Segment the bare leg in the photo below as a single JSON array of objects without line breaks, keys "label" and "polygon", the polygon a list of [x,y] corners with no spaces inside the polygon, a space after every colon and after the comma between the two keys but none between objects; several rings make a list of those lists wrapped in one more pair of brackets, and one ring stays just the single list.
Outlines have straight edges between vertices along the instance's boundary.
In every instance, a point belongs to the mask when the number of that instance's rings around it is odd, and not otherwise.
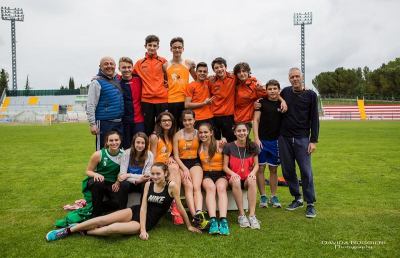
[{"label": "bare leg", "polygon": [[276,195],[278,183],[277,168],[277,166],[269,166],[270,176],[270,187],[271,195],[274,196]]},{"label": "bare leg", "polygon": [[245,188],[247,188],[247,196],[249,204],[249,216],[253,216],[255,215],[256,201],[257,189],[256,180],[249,178],[247,178],[245,182]]},{"label": "bare leg", "polygon": [[202,185],[206,192],[206,204],[208,212],[210,217],[216,217],[216,187],[213,181],[209,178],[205,178],[203,181]]},{"label": "bare leg", "polygon": [[233,181],[232,178],[229,182],[229,183],[231,186],[233,195],[237,206],[239,211],[239,215],[245,215],[245,213],[243,207],[243,198],[241,186],[241,182],[239,181]]},{"label": "bare leg", "polygon": [[201,192],[201,187],[203,176],[203,172],[200,166],[195,166],[190,169],[191,178],[192,178],[193,189],[193,193],[195,210],[202,210],[203,201],[202,190]]},{"label": "bare leg", "polygon": [[78,224],[77,225],[70,228],[71,232],[77,232],[86,230],[90,230],[95,228],[102,227],[118,222],[128,222],[131,220],[132,216],[132,210],[129,208],[125,208],[127,209],[120,210],[107,215],[94,218]]},{"label": "bare leg", "polygon": [[179,166],[175,163],[173,164],[168,165],[169,176],[169,180],[173,181],[177,184],[179,192],[179,196],[180,195],[181,181],[181,176],[179,170]]},{"label": "bare leg", "polygon": [[256,177],[257,177],[257,181],[258,189],[260,193],[260,195],[265,195],[265,178],[264,173],[265,165],[260,165]]},{"label": "bare leg", "polygon": [[184,187],[186,203],[187,207],[188,207],[191,214],[193,217],[195,214],[195,207],[193,195],[193,185],[191,181],[189,180],[183,180],[182,178],[182,183]]},{"label": "bare leg", "polygon": [[225,217],[225,219],[227,215],[228,199],[226,190],[228,186],[228,183],[226,179],[225,178],[221,178],[216,181],[216,185],[218,194],[218,201],[219,215],[220,219],[221,217]]},{"label": "bare leg", "polygon": [[138,234],[140,231],[140,223],[136,221],[130,221],[128,222],[121,222],[115,223],[102,227],[93,229],[87,232],[88,235],[105,236],[107,236],[117,234],[131,235]]}]

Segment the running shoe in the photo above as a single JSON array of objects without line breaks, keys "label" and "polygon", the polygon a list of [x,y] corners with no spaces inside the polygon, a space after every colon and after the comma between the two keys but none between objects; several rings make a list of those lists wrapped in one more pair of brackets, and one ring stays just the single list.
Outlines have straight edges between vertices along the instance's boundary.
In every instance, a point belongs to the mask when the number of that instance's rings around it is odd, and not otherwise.
[{"label": "running shoe", "polygon": [[50,242],[51,241],[59,240],[60,239],[64,238],[69,235],[68,230],[68,228],[63,228],[59,229],[53,230],[46,234],[46,240]]},{"label": "running shoe", "polygon": [[241,227],[243,228],[250,227],[250,223],[247,217],[245,216],[247,215],[241,215],[239,216],[238,217],[238,222],[240,226]]},{"label": "running shoe", "polygon": [[260,229],[260,224],[258,220],[254,214],[253,216],[249,216],[249,220],[250,226],[252,229]]},{"label": "running shoe", "polygon": [[193,224],[199,229],[204,230],[208,227],[209,223],[209,222],[206,218],[206,212],[204,211],[198,211],[195,215],[193,219]]},{"label": "running shoe", "polygon": [[308,204],[306,210],[306,217],[308,218],[312,218],[316,217],[316,212],[315,208],[313,204]]},{"label": "running shoe", "polygon": [[218,220],[216,218],[212,218],[211,217],[210,222],[209,234],[219,234],[220,232],[219,226],[218,224]]},{"label": "running shoe", "polygon": [[170,208],[171,209],[171,213],[174,225],[180,225],[184,224],[184,222],[183,218],[180,213],[178,209],[175,201],[173,201]]},{"label": "running shoe", "polygon": [[287,206],[286,210],[292,211],[295,210],[300,207],[303,207],[303,202],[300,198],[299,200],[293,200],[291,204]]},{"label": "running shoe", "polygon": [[271,203],[272,207],[277,208],[281,208],[281,203],[280,205],[279,198],[276,196],[272,196],[270,200],[270,205]]},{"label": "running shoe", "polygon": [[220,220],[219,233],[222,235],[228,236],[230,233],[230,232],[227,219],[225,218],[224,218]]},{"label": "running shoe", "polygon": [[264,195],[263,194],[260,198],[260,200],[259,207],[262,208],[267,208],[268,206],[268,197]]}]

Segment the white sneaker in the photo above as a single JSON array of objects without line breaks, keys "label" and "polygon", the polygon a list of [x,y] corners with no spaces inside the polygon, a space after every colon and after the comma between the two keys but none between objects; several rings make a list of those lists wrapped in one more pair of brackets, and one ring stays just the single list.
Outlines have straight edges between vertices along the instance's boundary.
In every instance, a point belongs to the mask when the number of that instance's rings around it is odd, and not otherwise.
[{"label": "white sneaker", "polygon": [[249,216],[249,220],[250,226],[252,229],[260,229],[260,223],[256,217],[255,215],[253,216]]},{"label": "white sneaker", "polygon": [[248,219],[245,215],[240,215],[242,216],[238,216],[238,222],[240,226],[241,227],[243,228],[250,227],[250,223]]}]

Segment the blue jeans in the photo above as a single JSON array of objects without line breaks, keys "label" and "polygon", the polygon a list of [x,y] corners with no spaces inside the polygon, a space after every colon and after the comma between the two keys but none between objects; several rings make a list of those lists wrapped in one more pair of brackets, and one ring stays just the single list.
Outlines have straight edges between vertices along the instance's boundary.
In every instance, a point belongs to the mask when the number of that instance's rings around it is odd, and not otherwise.
[{"label": "blue jeans", "polygon": [[97,120],[96,123],[97,126],[100,131],[100,133],[96,135],[96,150],[101,150],[99,149],[104,148],[104,143],[105,145],[104,139],[105,135],[110,131],[117,131],[120,135],[122,138],[123,134],[123,129],[122,122],[117,122],[102,120]]},{"label": "blue jeans", "polygon": [[300,138],[292,137],[288,137],[280,136],[278,140],[279,146],[279,151],[281,162],[282,167],[283,175],[288,184],[291,195],[295,197],[295,199],[300,199],[301,195],[299,189],[299,184],[296,172],[295,161],[299,166],[302,184],[302,188],[304,199],[307,203],[312,203],[316,201],[315,196],[313,178],[312,170],[311,165],[311,157],[307,152],[309,143],[309,139],[305,137]]}]

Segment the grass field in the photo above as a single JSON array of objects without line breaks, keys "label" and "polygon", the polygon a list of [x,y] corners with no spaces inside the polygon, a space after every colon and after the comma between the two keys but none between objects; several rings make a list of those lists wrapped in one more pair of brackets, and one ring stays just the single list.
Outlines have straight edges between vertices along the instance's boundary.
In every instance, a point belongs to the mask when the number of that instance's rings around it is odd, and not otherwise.
[{"label": "grass field", "polygon": [[[236,222],[237,212],[229,212],[231,235],[227,237],[191,234],[182,226],[174,226],[166,217],[150,234],[150,241],[141,241],[137,236],[104,238],[73,236],[50,244],[45,241],[45,234],[52,229],[55,220],[66,215],[61,206],[80,198],[80,182],[84,177],[86,164],[94,148],[94,139],[90,136],[87,124],[58,124],[49,126],[13,125],[0,125],[1,145],[0,154],[0,251],[1,257],[229,257],[400,257],[400,187],[400,122],[351,122],[323,121],[321,125],[320,138],[317,151],[313,156],[314,177],[317,199],[316,207],[318,215],[315,219],[305,219],[303,208],[290,213],[284,209],[257,209],[257,215],[262,223],[262,230],[240,229]],[[285,206],[292,200],[286,187],[278,189],[281,201]]]}]

